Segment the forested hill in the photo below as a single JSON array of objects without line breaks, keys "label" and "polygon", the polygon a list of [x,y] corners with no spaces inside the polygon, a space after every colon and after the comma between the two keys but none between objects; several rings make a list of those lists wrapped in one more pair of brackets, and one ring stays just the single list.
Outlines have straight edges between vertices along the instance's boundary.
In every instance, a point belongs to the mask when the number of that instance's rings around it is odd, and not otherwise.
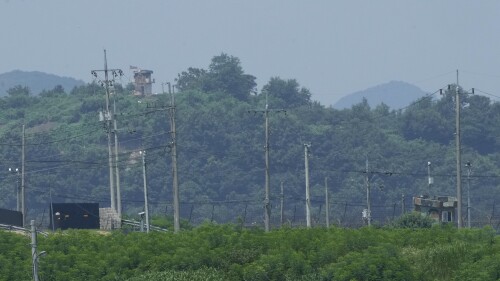
[{"label": "forested hill", "polygon": [[29,87],[31,94],[37,95],[45,90],[49,90],[59,85],[65,89],[70,90],[76,86],[80,86],[84,84],[83,81],[67,77],[62,77],[55,75],[37,71],[25,71],[16,70],[0,74],[0,96],[4,96],[8,94],[7,91],[16,86],[22,86]]},{"label": "forested hill", "polygon": [[[193,223],[209,220],[220,222],[243,220],[249,224],[262,225],[265,171],[264,152],[265,138],[263,110],[269,105],[269,109],[283,109],[287,112],[271,110],[269,114],[272,224],[279,223],[280,185],[284,186],[285,220],[297,224],[304,220],[304,143],[312,144],[309,165],[314,223],[319,224],[324,216],[324,182],[327,177],[330,194],[330,214],[332,222],[347,226],[361,223],[361,211],[365,205],[365,162],[369,161],[369,176],[372,189],[372,215],[375,221],[383,224],[401,213],[401,196],[405,194],[407,210],[411,208],[411,196],[427,193],[434,195],[455,195],[454,104],[454,91],[444,90],[443,95],[416,100],[404,110],[391,109],[382,104],[372,109],[365,100],[347,109],[337,110],[311,100],[311,93],[295,80],[273,78],[261,89],[256,89],[255,77],[244,72],[238,58],[223,54],[213,58],[207,68],[190,68],[180,73],[176,80],[176,111],[179,181],[181,200],[181,217]],[[102,87],[94,83],[67,90],[57,87],[33,97],[25,87],[10,88],[9,95],[0,99],[0,192],[5,195],[0,198],[0,207],[14,209],[16,205],[15,189],[16,175],[7,173],[9,167],[20,167],[21,123],[26,124],[26,191],[29,217],[46,220],[50,198],[55,202],[98,202],[103,206],[109,205],[108,160],[106,128],[97,118],[105,103],[105,95]],[[142,166],[139,151],[146,150],[147,174],[152,209],[155,214],[172,214],[172,187],[170,155],[170,130],[167,111],[151,109],[152,105],[169,105],[170,99],[166,94],[140,98],[131,95],[132,87],[116,85],[112,98],[116,99],[119,146],[119,167],[124,212],[132,216],[142,209]],[[487,97],[462,93],[462,109],[463,163],[472,162],[471,194],[474,222],[481,223],[495,219],[492,210],[500,198],[498,190],[500,152],[500,104],[492,102]],[[431,161],[434,184],[429,191],[427,183],[427,161]]]},{"label": "forested hill", "polygon": [[419,98],[423,97],[427,94],[419,88],[411,84],[399,81],[391,81],[391,82],[380,85],[356,92],[343,97],[333,105],[334,108],[339,109],[349,108],[356,104],[360,103],[365,98],[368,102],[369,105],[374,107],[383,103],[387,105],[392,109],[402,108]]}]

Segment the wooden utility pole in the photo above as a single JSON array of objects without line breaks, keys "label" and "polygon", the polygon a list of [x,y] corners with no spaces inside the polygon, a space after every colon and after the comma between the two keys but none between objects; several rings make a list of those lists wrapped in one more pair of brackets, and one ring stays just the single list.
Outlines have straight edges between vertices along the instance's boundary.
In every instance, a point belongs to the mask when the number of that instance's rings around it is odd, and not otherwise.
[{"label": "wooden utility pole", "polygon": [[309,163],[308,159],[309,155],[309,149],[311,146],[311,144],[304,144],[305,168],[305,177],[306,197],[306,222],[307,228],[311,228],[311,218],[310,201],[310,197],[309,176]]}]

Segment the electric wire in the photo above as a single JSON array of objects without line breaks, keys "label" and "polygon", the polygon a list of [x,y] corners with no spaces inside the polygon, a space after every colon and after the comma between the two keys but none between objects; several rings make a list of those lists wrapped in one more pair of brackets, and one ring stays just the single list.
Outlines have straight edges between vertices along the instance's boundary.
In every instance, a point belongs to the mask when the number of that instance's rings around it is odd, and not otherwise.
[{"label": "electric wire", "polygon": [[477,91],[486,95],[493,97],[498,98],[500,99],[500,96],[499,95],[495,95],[484,91],[476,88],[474,88],[474,91]]}]

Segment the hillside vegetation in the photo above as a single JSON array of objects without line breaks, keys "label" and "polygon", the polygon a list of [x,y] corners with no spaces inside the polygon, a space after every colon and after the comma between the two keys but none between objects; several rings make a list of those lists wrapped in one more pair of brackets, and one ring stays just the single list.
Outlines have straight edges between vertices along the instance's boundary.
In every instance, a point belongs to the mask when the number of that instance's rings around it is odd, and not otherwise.
[{"label": "hillside vegetation", "polygon": [[[311,93],[295,80],[275,77],[260,89],[256,89],[255,77],[245,73],[238,59],[224,53],[213,58],[208,68],[190,68],[180,73],[176,80],[176,111],[181,217],[190,223],[197,225],[207,220],[215,222],[231,222],[257,226],[262,226],[264,191],[264,118],[262,112],[266,107],[266,96],[269,109],[285,109],[270,112],[270,160],[272,225],[279,225],[280,186],[283,181],[285,222],[293,226],[302,224],[304,220],[304,143],[311,143],[310,172],[314,225],[323,224],[325,215],[324,182],[327,177],[331,200],[329,204],[332,223],[344,226],[362,225],[361,212],[365,205],[365,161],[369,159],[369,176],[372,189],[372,215],[376,223],[384,224],[401,215],[401,196],[405,194],[407,210],[412,208],[411,197],[425,193],[433,195],[455,195],[454,105],[455,87],[444,89],[443,94],[419,99],[403,109],[391,109],[384,105],[371,108],[366,100],[347,109],[339,110],[324,106],[311,99]],[[9,89],[7,96],[0,98],[0,185],[0,207],[15,209],[16,175],[7,172],[9,167],[20,168],[22,123],[26,124],[26,186],[28,217],[47,222],[49,201],[56,202],[98,202],[103,206],[109,206],[107,129],[98,117],[105,104],[104,88],[94,83],[69,89],[58,87],[34,97],[28,88],[20,86]],[[147,176],[153,214],[171,216],[172,188],[170,154],[170,129],[167,111],[158,110],[158,106],[168,106],[171,102],[168,94],[139,97],[131,96],[132,88],[128,85],[121,86],[117,79],[111,100],[116,100],[119,144],[119,168],[124,212],[133,218],[143,207],[141,150],[147,150]],[[500,153],[500,104],[480,95],[472,95],[461,89],[462,113],[463,163],[472,162],[471,189],[473,224],[498,226],[494,203],[500,200],[498,188]],[[432,162],[433,186],[429,190],[427,182],[427,161]],[[464,170],[463,185],[465,191],[467,177]]]}]

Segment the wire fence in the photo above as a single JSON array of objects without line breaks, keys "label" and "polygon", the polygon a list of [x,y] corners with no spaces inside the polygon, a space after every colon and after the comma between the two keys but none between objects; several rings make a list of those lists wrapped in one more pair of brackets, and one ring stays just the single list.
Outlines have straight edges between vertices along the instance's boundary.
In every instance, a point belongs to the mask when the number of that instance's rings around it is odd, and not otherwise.
[{"label": "wire fence", "polygon": [[[180,214],[181,220],[192,226],[196,226],[206,223],[225,224],[229,223],[248,228],[264,228],[264,203],[253,200],[182,202],[180,202]],[[359,228],[367,225],[367,220],[363,216],[363,211],[367,206],[362,202],[336,201],[329,202],[328,206],[323,202],[313,201],[311,209],[311,227],[326,227],[327,223],[326,219],[328,210],[328,225],[349,228]],[[273,200],[271,204],[271,216],[270,224],[273,229],[284,227],[306,227],[306,207],[305,200],[284,200],[283,209],[279,200]],[[377,226],[384,226],[388,225],[405,213],[414,211],[409,197],[403,205],[402,201],[391,204],[371,205],[371,224]],[[488,211],[472,208],[473,212],[471,227],[478,228],[490,226],[500,234],[500,214],[495,214],[495,205]],[[49,229],[50,221],[50,207],[47,203],[47,207],[42,210],[28,210],[28,216],[33,217],[40,229]],[[150,203],[150,216],[173,218],[173,208],[171,203],[165,202]],[[131,214],[126,219],[137,222],[141,220],[139,213],[143,211],[144,205],[140,199],[126,203],[127,209],[124,213]],[[464,227],[467,226],[468,219],[466,215],[463,216]],[[79,201],[72,199],[73,203]]]}]

